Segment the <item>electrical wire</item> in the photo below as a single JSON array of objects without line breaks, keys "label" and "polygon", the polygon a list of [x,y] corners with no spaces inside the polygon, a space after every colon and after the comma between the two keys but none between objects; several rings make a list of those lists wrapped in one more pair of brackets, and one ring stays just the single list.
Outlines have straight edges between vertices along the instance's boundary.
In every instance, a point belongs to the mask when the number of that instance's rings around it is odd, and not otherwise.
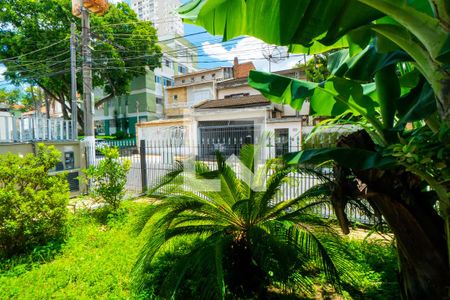
[{"label": "electrical wire", "polygon": [[66,38],[64,39],[59,41],[44,47],[27,53],[19,55],[19,56],[7,58],[8,59],[3,59],[4,61],[7,60],[16,60],[16,59],[24,56],[28,56],[28,55],[36,53],[54,46],[59,44],[65,41],[70,38]]}]

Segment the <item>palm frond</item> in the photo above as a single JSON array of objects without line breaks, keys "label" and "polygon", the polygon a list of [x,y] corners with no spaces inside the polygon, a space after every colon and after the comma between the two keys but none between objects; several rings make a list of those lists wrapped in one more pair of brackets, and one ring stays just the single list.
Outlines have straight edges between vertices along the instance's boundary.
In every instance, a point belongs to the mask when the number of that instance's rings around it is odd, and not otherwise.
[{"label": "palm frond", "polygon": [[240,151],[239,158],[242,164],[249,169],[249,170],[254,171],[254,166],[255,158],[258,152],[259,148],[257,145],[253,145],[247,144],[242,147]]},{"label": "palm frond", "polygon": [[292,168],[286,168],[275,173],[269,177],[266,187],[266,189],[263,193],[259,193],[255,199],[256,204],[257,208],[257,217],[262,218],[270,209],[269,204],[276,195],[281,189],[284,182],[286,181],[287,177],[293,170]]},{"label": "palm frond", "polygon": [[147,191],[147,195],[151,197],[152,197],[156,196],[156,192],[160,190],[162,187],[166,187],[170,184],[176,179],[180,177],[179,176],[184,170],[183,164],[181,162],[177,161],[173,170],[164,175],[159,182],[152,187]]},{"label": "palm frond", "polygon": [[314,284],[313,280],[309,277],[299,272],[294,272],[291,276],[290,278],[293,282],[292,286],[294,286],[297,293],[299,292],[306,296],[307,297],[314,297],[315,295]]},{"label": "palm frond", "polygon": [[301,224],[293,224],[289,229],[287,233],[287,237],[289,242],[297,246],[300,252],[305,254],[313,259],[318,262],[328,281],[339,288],[340,282],[340,278],[339,273],[331,257],[325,247],[321,242],[317,236],[306,227]]},{"label": "palm frond", "polygon": [[[299,196],[293,199],[278,203],[278,204],[273,207],[269,208],[264,217],[264,219],[268,219],[273,218],[281,214],[285,214],[287,209],[294,207],[303,201],[310,199],[316,199],[321,197],[324,195],[329,195],[330,189],[328,184],[319,184],[310,188]],[[302,212],[302,210],[299,211]]]},{"label": "palm frond", "polygon": [[224,298],[224,289],[221,283],[223,280],[223,270],[217,268],[217,263],[221,263],[221,251],[216,249],[223,247],[224,238],[222,233],[216,233],[199,242],[194,248],[178,260],[174,267],[170,271],[163,283],[161,289],[161,296],[165,299],[169,298],[174,299],[176,294],[185,275],[188,271],[192,273],[205,274],[201,279],[205,282],[205,288],[197,290],[200,293],[195,296],[199,299],[205,299]]}]

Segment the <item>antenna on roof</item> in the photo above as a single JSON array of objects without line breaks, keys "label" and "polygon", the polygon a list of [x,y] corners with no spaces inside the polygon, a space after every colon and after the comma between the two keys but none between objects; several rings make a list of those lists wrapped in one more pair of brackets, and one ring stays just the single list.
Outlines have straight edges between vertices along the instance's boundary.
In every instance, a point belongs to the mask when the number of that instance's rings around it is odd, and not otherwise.
[{"label": "antenna on roof", "polygon": [[271,72],[271,63],[277,63],[286,58],[282,55],[282,52],[280,48],[280,47],[272,45],[264,44],[262,46],[262,53],[264,57],[269,63],[269,72]]}]

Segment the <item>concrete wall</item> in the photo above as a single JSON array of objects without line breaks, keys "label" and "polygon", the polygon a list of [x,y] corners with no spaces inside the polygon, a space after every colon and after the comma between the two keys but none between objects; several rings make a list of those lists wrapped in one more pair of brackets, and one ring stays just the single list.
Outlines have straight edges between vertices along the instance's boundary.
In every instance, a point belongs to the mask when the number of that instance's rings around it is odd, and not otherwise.
[{"label": "concrete wall", "polygon": [[270,122],[266,124],[266,129],[270,134],[270,136],[275,137],[275,129],[288,129],[289,135],[289,150],[292,151],[300,150],[302,141],[303,140],[304,130],[301,125],[300,121],[280,122]]},{"label": "concrete wall", "polygon": [[[64,141],[60,142],[44,142],[44,144],[49,145],[53,145],[61,154],[61,161],[64,165],[64,152],[74,152],[74,169],[66,170],[67,172],[72,173],[72,172],[79,173],[81,176],[80,169],[86,168],[86,163],[84,149],[79,141]],[[36,143],[0,143],[0,154],[12,153],[24,156],[25,154],[35,153]],[[84,190],[84,186],[80,183],[80,190]],[[76,191],[72,192],[72,196],[76,194],[80,191]]]},{"label": "concrete wall", "polygon": [[136,126],[137,130],[137,141],[144,140],[150,140],[154,141],[157,140],[176,139],[177,141],[182,140],[185,136],[185,129],[186,125],[184,121],[177,120],[172,122],[161,122],[160,124],[152,122],[148,124],[142,123]]},{"label": "concrete wall", "polygon": [[[193,73],[181,75],[175,77],[175,86],[184,85],[196,83],[200,83],[204,81],[217,80],[225,79],[226,77],[232,75],[230,74],[231,68],[226,66],[225,68],[217,68],[208,70],[204,70]],[[224,71],[227,70],[227,72]]]},{"label": "concrete wall", "polygon": [[210,81],[211,82],[207,82],[194,85],[187,88],[187,102],[189,107],[193,106],[206,100],[211,100],[215,99],[215,86],[214,82]]},{"label": "concrete wall", "polygon": [[247,85],[246,86],[236,87],[225,88],[218,90],[218,94],[217,98],[220,99],[226,98],[224,97],[226,96],[236,94],[245,93],[249,93],[249,95],[257,95],[261,93]]}]

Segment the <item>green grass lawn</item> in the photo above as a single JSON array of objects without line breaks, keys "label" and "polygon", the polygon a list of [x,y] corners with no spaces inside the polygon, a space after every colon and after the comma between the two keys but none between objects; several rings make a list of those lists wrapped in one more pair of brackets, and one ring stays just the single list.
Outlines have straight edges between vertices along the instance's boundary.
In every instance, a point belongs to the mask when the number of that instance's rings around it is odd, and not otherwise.
[{"label": "green grass lawn", "polygon": [[139,238],[132,234],[132,223],[143,204],[136,204],[129,202],[124,205],[128,212],[128,216],[124,215],[113,222],[109,221],[106,226],[92,216],[80,213],[72,216],[70,221],[69,236],[58,251],[58,246],[49,246],[39,249],[28,256],[1,262],[0,279],[0,299],[45,299],[49,298],[84,299],[123,299],[131,297],[130,286],[130,272],[135,261],[141,244]]},{"label": "green grass lawn", "polygon": [[[145,298],[132,293],[131,284],[131,271],[143,241],[142,238],[133,233],[133,225],[146,203],[124,202],[124,213],[111,220],[99,220],[99,215],[95,216],[85,213],[78,213],[70,217],[68,237],[65,242],[58,244],[52,244],[36,249],[30,254],[6,260],[0,261],[0,299],[128,299]],[[396,265],[395,252],[389,244],[380,242],[364,242],[360,239],[347,239],[348,249],[355,254],[352,262],[357,263],[360,275],[358,279],[357,289],[370,299],[393,299],[398,289],[395,277],[395,269]],[[350,291],[344,293],[348,299],[356,293]],[[317,280],[320,286],[320,275]]]}]

